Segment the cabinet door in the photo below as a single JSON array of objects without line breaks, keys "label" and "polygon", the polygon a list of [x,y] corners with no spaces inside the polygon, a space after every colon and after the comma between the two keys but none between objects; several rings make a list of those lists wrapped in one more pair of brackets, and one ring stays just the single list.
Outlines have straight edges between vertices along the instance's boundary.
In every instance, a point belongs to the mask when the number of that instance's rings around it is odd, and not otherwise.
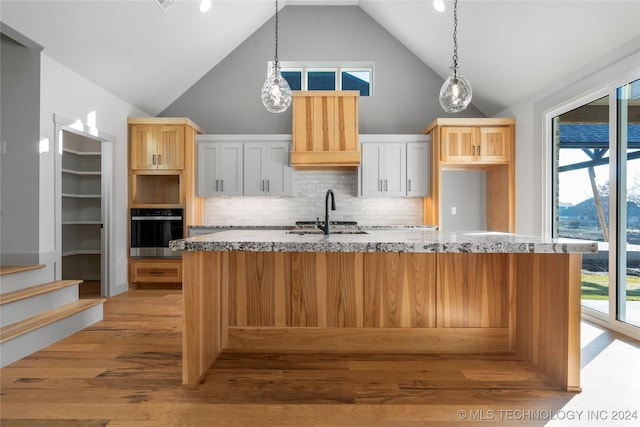
[{"label": "cabinet door", "polygon": [[407,196],[412,197],[425,197],[429,195],[430,191],[430,147],[429,143],[419,142],[408,142],[406,151],[407,157],[406,171],[407,179]]},{"label": "cabinet door", "polygon": [[247,196],[258,196],[267,194],[267,173],[266,169],[267,165],[267,148],[265,143],[256,142],[256,143],[244,143],[243,185],[244,189],[243,195]]},{"label": "cabinet door", "polygon": [[156,169],[156,144],[158,136],[158,128],[155,126],[130,126],[130,167],[134,170],[143,170]]},{"label": "cabinet door", "polygon": [[219,162],[221,147],[221,143],[205,142],[199,142],[197,149],[197,195],[201,197],[209,197],[219,195],[219,185],[217,181],[216,170],[216,166]]},{"label": "cabinet door", "polygon": [[479,130],[478,143],[477,141],[476,153],[478,160],[487,162],[506,161],[510,160],[511,136],[511,128],[507,127],[481,127]]},{"label": "cabinet door", "polygon": [[445,162],[466,162],[473,161],[475,157],[474,127],[443,127],[441,134],[441,160]]},{"label": "cabinet door", "polygon": [[158,137],[155,150],[156,160],[156,165],[157,169],[161,169],[180,170],[184,169],[184,126],[160,126],[158,130]]},{"label": "cabinet door", "polygon": [[286,142],[280,142],[276,143],[266,143],[267,151],[267,177],[266,181],[268,194],[272,196],[288,196],[292,195],[291,175],[291,168],[289,164],[290,143]]},{"label": "cabinet door", "polygon": [[237,143],[221,143],[220,162],[216,168],[220,172],[216,174],[219,179],[219,185],[220,195],[229,196],[239,196],[243,195],[243,144],[239,142]]},{"label": "cabinet door", "polygon": [[361,175],[361,195],[365,197],[382,197],[384,188],[383,181],[383,171],[382,164],[384,145],[380,143],[362,143],[362,161],[360,169]]},{"label": "cabinet door", "polygon": [[382,162],[383,168],[383,185],[385,197],[402,197],[406,195],[406,145],[403,143],[389,143],[384,145],[383,158]]}]

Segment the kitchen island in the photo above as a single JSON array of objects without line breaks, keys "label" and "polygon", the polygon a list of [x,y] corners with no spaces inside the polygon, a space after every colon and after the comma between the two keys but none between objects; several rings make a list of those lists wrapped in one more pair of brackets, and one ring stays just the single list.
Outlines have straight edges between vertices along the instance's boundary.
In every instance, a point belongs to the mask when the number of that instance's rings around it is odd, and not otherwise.
[{"label": "kitchen island", "polygon": [[376,352],[393,353],[476,354],[513,353],[527,361],[557,389],[580,391],[580,321],[581,253],[597,252],[596,242],[564,239],[547,239],[492,232],[446,233],[421,229],[377,229],[373,228],[326,235],[297,230],[232,230],[171,242],[171,249],[183,251],[184,330],[183,335],[183,384],[197,386],[222,350],[272,352]]}]

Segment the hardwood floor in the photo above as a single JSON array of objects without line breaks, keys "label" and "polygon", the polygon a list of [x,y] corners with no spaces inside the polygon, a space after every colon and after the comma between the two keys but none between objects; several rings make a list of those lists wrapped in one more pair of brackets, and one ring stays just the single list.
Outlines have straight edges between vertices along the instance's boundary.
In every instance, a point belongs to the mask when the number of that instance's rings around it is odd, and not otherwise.
[{"label": "hardwood floor", "polygon": [[[615,425],[636,425],[639,419],[613,420],[614,410],[635,411],[640,419],[640,376],[638,368],[640,345],[583,322],[583,393],[577,394],[550,390],[529,366],[512,355],[443,357],[436,355],[287,354],[224,353],[209,372],[204,383],[194,389],[181,386],[181,293],[175,290],[137,290],[109,299],[105,304],[105,320],[1,370],[0,423],[3,427],[107,426],[111,427],[206,426],[391,426],[502,425]],[[587,410],[599,410],[588,417]]]}]

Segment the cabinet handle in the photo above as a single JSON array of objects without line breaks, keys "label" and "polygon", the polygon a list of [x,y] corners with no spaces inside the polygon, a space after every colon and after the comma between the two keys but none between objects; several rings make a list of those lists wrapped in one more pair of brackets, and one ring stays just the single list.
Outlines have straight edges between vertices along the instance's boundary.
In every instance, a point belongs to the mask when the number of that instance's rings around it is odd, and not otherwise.
[{"label": "cabinet handle", "polygon": [[475,146],[472,146],[472,155],[475,156]]},{"label": "cabinet handle", "polygon": [[224,192],[224,180],[220,180],[220,191],[223,192]]},{"label": "cabinet handle", "polygon": [[264,180],[261,180],[261,189],[259,190],[264,191]]},{"label": "cabinet handle", "polygon": [[218,192],[219,190],[219,180],[216,179],[215,182],[215,191]]},{"label": "cabinet handle", "polygon": [[385,192],[388,191],[388,180],[384,180],[384,190]]},{"label": "cabinet handle", "polygon": [[155,165],[156,165],[156,156],[154,153],[152,156],[152,164]]},{"label": "cabinet handle", "polygon": [[481,154],[481,146],[477,146],[477,155],[480,156]]},{"label": "cabinet handle", "polygon": [[270,180],[266,180],[267,186],[267,192],[271,191],[270,190]]},{"label": "cabinet handle", "polygon": [[161,160],[161,156],[159,153],[157,156],[158,165],[161,165],[162,164]]},{"label": "cabinet handle", "polygon": [[411,189],[411,179],[409,179],[408,182],[408,187],[407,189],[410,193]]},{"label": "cabinet handle", "polygon": [[378,180],[378,191],[382,191],[382,180]]}]

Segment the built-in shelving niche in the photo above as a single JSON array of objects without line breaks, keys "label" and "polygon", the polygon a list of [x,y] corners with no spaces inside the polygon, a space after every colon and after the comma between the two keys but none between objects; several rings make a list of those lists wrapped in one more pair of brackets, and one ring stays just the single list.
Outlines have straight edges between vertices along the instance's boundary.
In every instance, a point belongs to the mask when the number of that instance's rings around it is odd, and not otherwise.
[{"label": "built-in shelving niche", "polygon": [[155,207],[161,207],[165,206],[170,207],[177,206],[181,206],[183,197],[182,182],[182,174],[143,174],[137,173],[132,178],[132,205],[139,206],[153,205]]},{"label": "built-in shelving niche", "polygon": [[102,197],[101,142],[64,131],[63,135],[62,178],[62,279],[81,279],[85,282],[80,287],[80,294],[100,292],[101,280],[102,224]]}]

